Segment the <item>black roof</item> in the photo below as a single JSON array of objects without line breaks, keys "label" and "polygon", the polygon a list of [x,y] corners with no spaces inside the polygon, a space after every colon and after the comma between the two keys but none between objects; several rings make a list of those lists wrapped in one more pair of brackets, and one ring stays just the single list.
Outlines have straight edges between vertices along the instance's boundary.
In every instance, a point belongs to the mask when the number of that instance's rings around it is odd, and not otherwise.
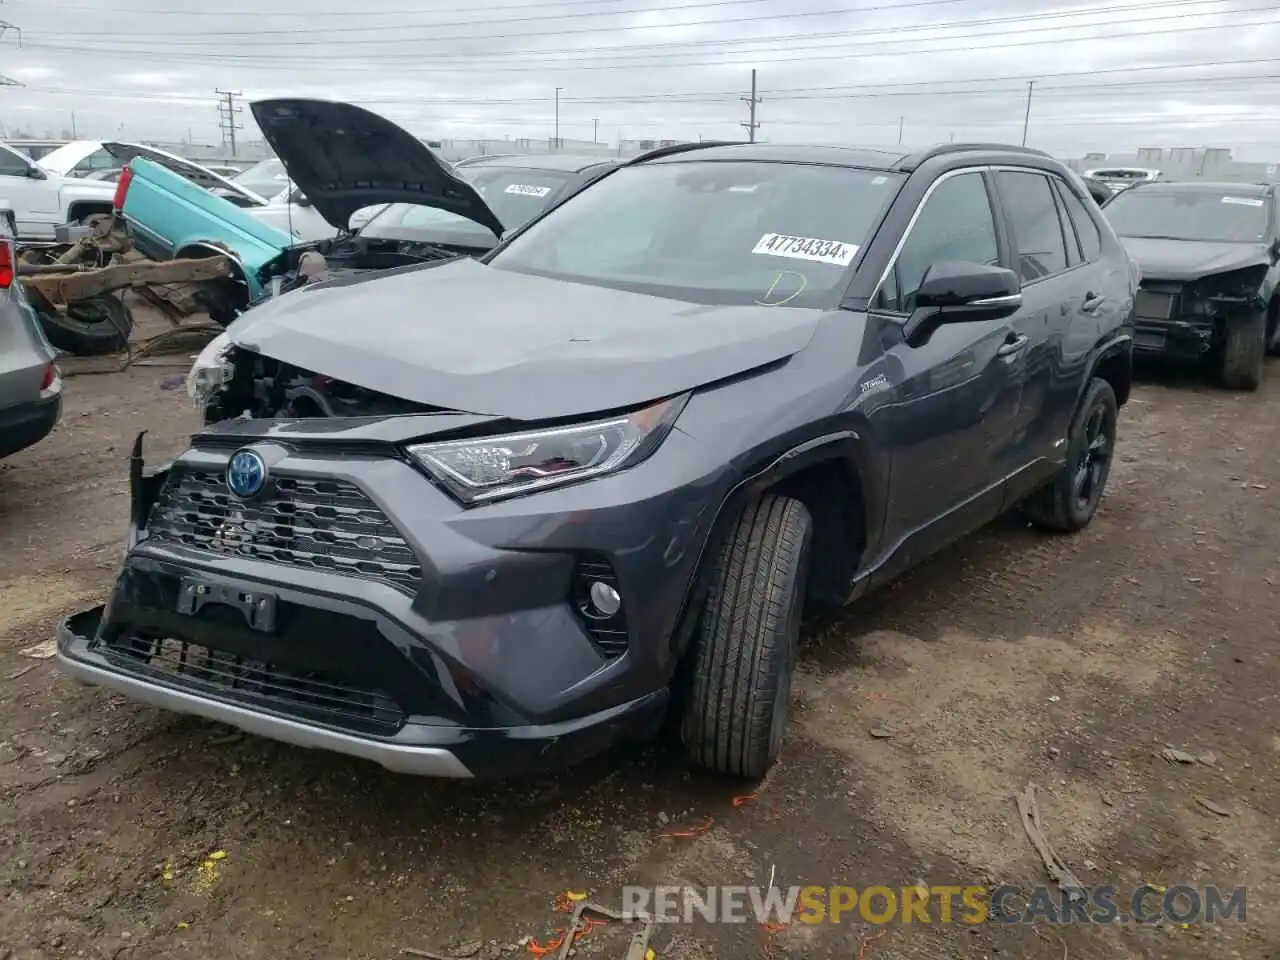
[{"label": "black roof", "polygon": [[1019,146],[986,143],[942,144],[922,148],[863,146],[841,146],[737,143],[719,144],[686,144],[669,151],[665,149],[637,158],[635,162],[677,162],[695,155],[697,159],[814,163],[904,172],[911,172],[926,161],[938,156],[971,153],[1032,157],[1040,159],[1052,159],[1050,155],[1041,151]]},{"label": "black roof", "polygon": [[469,158],[464,165],[468,167],[490,166],[517,169],[577,172],[602,164],[617,164],[621,162],[614,158],[597,156],[565,154],[534,154],[530,155],[497,155],[490,157],[477,157]]}]

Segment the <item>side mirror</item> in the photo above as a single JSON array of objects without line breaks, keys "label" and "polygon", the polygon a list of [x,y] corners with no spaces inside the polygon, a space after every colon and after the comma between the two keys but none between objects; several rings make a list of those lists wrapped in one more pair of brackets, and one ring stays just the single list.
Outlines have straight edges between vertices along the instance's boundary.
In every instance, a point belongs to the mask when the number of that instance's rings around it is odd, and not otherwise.
[{"label": "side mirror", "polygon": [[38,180],[47,180],[47,174],[39,167],[32,165],[27,167],[26,176],[31,179]]},{"label": "side mirror", "polygon": [[1015,313],[1022,305],[1021,282],[1014,272],[1005,268],[960,261],[937,263],[928,269],[915,296],[915,308],[903,328],[904,339],[914,345],[924,341],[942,324],[1002,319]]}]

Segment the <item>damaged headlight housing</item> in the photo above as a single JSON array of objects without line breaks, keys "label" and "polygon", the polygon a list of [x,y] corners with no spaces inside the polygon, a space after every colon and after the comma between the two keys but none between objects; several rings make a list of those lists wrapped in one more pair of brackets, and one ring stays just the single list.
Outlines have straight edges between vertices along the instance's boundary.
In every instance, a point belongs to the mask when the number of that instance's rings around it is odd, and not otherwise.
[{"label": "damaged headlight housing", "polygon": [[186,389],[193,405],[198,409],[204,409],[216,391],[231,379],[233,368],[229,361],[229,355],[232,348],[228,333],[224,331],[207,344],[197,357],[187,377]]},{"label": "damaged headlight housing", "polygon": [[594,422],[497,436],[410,445],[408,452],[464,502],[488,501],[600,476],[634,465],[652,454],[662,442],[687,401],[687,394],[649,406],[636,412]]},{"label": "damaged headlight housing", "polygon": [[1216,298],[1252,300],[1260,297],[1262,284],[1269,269],[1265,264],[1202,277],[1191,285],[1190,292],[1192,301],[1204,302]]}]

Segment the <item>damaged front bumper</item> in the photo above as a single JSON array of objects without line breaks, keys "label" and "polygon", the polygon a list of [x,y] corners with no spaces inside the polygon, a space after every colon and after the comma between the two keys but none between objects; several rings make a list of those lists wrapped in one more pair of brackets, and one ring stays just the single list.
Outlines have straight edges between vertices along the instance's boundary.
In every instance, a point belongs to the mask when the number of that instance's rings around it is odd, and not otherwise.
[{"label": "damaged front bumper", "polygon": [[1267,308],[1259,296],[1216,293],[1200,294],[1192,284],[1144,282],[1135,300],[1135,352],[1142,355],[1175,359],[1196,360],[1206,357],[1221,349],[1229,324],[1247,321]]},{"label": "damaged front bumper", "polygon": [[[650,736],[665,712],[677,655],[672,642],[707,530],[689,518],[707,514],[677,487],[656,492],[637,476],[615,478],[614,492],[636,494],[641,502],[593,498],[596,508],[571,510],[567,490],[509,502],[464,511],[403,458],[351,448],[339,457],[304,441],[281,444],[272,463],[273,491],[254,502],[229,496],[224,479],[227,463],[249,436],[190,449],[165,470],[143,474],[140,437],[132,465],[133,515],[126,558],[108,603],[67,618],[58,629],[58,662],[70,676],[158,707],[212,719],[279,741],[361,757],[396,772],[455,778],[535,774],[573,764],[622,739]],[[611,579],[625,597],[622,621],[604,626],[585,617],[578,603],[583,579]],[[341,430],[338,421],[311,421],[301,431]],[[264,425],[245,422],[229,428],[250,430]]]}]

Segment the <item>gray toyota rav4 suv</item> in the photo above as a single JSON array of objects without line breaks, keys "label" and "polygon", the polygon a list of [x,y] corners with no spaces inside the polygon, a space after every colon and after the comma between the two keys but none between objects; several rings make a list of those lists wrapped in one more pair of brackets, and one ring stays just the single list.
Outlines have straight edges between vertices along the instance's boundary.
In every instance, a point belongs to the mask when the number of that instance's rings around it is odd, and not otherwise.
[{"label": "gray toyota rav4 suv", "polygon": [[[324,282],[256,306],[233,324],[207,378],[209,423],[171,465],[146,472],[139,437],[132,464],[133,507],[127,554],[109,602],[66,619],[58,632],[60,666],[72,675],[163,707],[200,715],[285,741],[363,756],[394,770],[455,778],[535,772],[582,758],[622,737],[651,735],[669,710],[695,762],[733,775],[761,776],[782,750],[803,606],[844,603],[1010,509],[1054,532],[1089,525],[1108,478],[1120,408],[1129,396],[1135,268],[1083,187],[1054,159],[1026,148],[949,145],[918,151],[719,144],[666,148],[627,162],[507,237],[491,254]],[[333,149],[322,180],[302,186],[315,203],[356,204],[375,173],[362,167],[359,131],[350,131],[352,150]],[[478,191],[435,162],[411,172],[418,196],[481,223],[493,219]]]}]

